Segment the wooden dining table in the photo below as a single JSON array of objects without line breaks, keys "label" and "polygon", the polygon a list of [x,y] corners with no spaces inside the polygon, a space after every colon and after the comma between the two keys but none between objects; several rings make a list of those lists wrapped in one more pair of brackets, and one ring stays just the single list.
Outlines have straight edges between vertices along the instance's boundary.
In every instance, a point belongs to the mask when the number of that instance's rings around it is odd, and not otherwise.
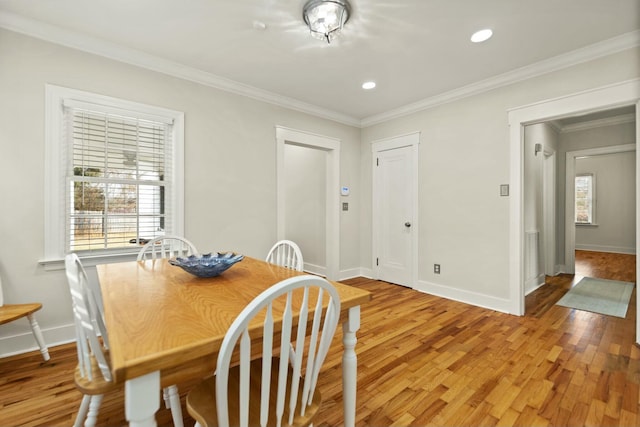
[{"label": "wooden dining table", "polygon": [[[97,266],[104,308],[104,313],[110,344],[110,355],[114,381],[125,383],[125,414],[130,426],[156,426],[155,414],[160,406],[160,388],[197,378],[213,375],[219,349],[227,329],[242,309],[262,291],[283,280],[303,273],[281,267],[250,257],[245,258],[217,277],[207,278],[196,277],[163,259],[105,264]],[[360,305],[370,300],[371,296],[367,291],[332,281],[341,297],[341,322],[343,326],[343,384],[344,426],[355,425],[357,359],[355,351],[356,333],[360,326]]]}]

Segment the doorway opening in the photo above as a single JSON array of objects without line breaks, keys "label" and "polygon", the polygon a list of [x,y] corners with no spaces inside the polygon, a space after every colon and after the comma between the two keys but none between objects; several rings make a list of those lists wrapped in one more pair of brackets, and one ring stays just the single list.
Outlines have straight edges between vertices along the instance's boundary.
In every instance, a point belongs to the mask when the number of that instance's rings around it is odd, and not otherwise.
[{"label": "doorway opening", "polygon": [[[551,100],[509,110],[510,138],[511,154],[510,158],[511,170],[510,179],[511,189],[510,212],[510,271],[509,275],[510,291],[509,305],[511,314],[524,315],[524,235],[523,162],[524,140],[524,129],[526,125],[553,120],[560,118],[595,112],[630,105],[635,105],[636,118],[636,142],[639,138],[640,130],[638,124],[640,89],[640,79],[628,81]],[[636,340],[640,341],[638,333],[640,328],[636,327]],[[640,221],[636,215],[636,231]],[[640,241],[636,238],[636,253]],[[639,188],[638,183],[638,175],[636,175],[636,188]],[[638,210],[638,198],[636,198],[636,213]]]},{"label": "doorway opening", "polygon": [[[575,257],[576,249],[586,249],[598,252],[609,252],[636,253],[635,249],[637,245],[635,233],[629,232],[635,228],[636,206],[631,206],[626,202],[635,199],[637,175],[635,154],[636,144],[630,144],[600,147],[566,152],[565,217],[565,240],[564,271],[569,274],[574,274],[576,261]],[[583,224],[576,223],[575,201],[576,187],[576,178],[579,174],[593,181],[593,193],[590,197],[593,213]]]},{"label": "doorway opening", "polygon": [[[314,150],[313,154],[319,154],[325,161],[324,203],[325,207],[324,219],[325,223],[324,242],[324,258],[325,266],[308,266],[316,272],[323,275],[331,280],[338,280],[340,256],[339,233],[339,174],[340,140],[333,138],[302,131],[276,126],[276,151],[277,187],[276,191],[277,205],[277,219],[276,230],[277,240],[287,239],[287,211],[291,212],[289,202],[296,203],[287,199],[287,177],[288,173],[286,162],[287,155],[286,151],[287,146],[291,146]],[[295,242],[300,245],[304,255],[304,242]],[[320,157],[311,155],[316,161]]]}]

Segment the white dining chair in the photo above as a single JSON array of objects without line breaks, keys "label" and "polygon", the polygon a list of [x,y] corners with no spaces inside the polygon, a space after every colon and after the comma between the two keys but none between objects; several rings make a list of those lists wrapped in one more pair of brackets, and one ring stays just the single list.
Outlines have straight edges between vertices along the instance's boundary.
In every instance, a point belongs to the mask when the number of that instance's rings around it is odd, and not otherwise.
[{"label": "white dining chair", "polygon": [[[321,393],[316,387],[320,371],[334,335],[340,314],[340,301],[337,291],[326,279],[315,276],[303,275],[284,280],[269,288],[256,297],[237,317],[230,326],[223,340],[217,361],[215,376],[206,379],[195,387],[187,396],[187,410],[199,426],[303,426],[311,423],[321,404]],[[262,350],[262,357],[252,361],[252,333],[261,328],[263,332],[262,344],[256,343],[257,348]],[[239,346],[239,363],[230,368],[232,356]],[[276,354],[288,354],[291,345],[295,352],[290,364],[289,357],[277,358]],[[255,323],[254,319],[263,319],[261,325]]]},{"label": "white dining chair", "polygon": [[34,313],[42,308],[42,303],[36,303],[10,304],[4,304],[2,281],[0,277],[0,325],[9,323],[22,318],[26,317],[29,322],[32,332],[41,352],[44,361],[50,360],[50,357],[47,346]]},{"label": "white dining chair", "polygon": [[290,240],[280,240],[274,244],[268,253],[266,261],[273,264],[299,271],[303,271],[304,263],[302,253],[298,245],[294,242]]},{"label": "white dining chair", "polygon": [[[183,257],[197,254],[198,252],[194,244],[184,237],[169,235],[165,235],[154,238],[147,242],[140,250],[137,257],[137,261],[141,261],[147,259],[159,259],[166,258]],[[173,385],[165,389],[163,396],[166,408],[170,409],[172,404],[169,391],[174,391],[178,395],[177,386]]]},{"label": "white dining chair", "polygon": [[[76,388],[84,394],[76,419],[74,423],[74,427],[84,426],[89,427],[95,426],[99,410],[104,394],[124,388],[122,384],[114,383],[109,363],[109,340],[102,312],[99,310],[95,297],[88,284],[86,272],[76,254],[72,253],[65,257],[65,264],[66,274],[71,295],[77,342],[78,364],[76,368],[74,377]],[[174,388],[167,391],[171,398],[171,410],[174,426],[183,427],[183,421],[179,395],[175,386],[170,386]]]},{"label": "white dining chair", "polygon": [[141,249],[138,254],[137,260],[140,261],[147,259],[156,259],[163,258],[182,257],[198,253],[195,245],[185,238],[178,236],[172,236],[168,235],[154,238],[147,242]]}]

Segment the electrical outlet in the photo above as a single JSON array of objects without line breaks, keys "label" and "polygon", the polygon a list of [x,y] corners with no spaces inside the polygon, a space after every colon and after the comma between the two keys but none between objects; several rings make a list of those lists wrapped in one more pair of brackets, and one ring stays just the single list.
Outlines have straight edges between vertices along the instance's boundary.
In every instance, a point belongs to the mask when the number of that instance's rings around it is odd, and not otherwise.
[{"label": "electrical outlet", "polygon": [[434,273],[436,274],[440,274],[440,264],[434,264]]}]

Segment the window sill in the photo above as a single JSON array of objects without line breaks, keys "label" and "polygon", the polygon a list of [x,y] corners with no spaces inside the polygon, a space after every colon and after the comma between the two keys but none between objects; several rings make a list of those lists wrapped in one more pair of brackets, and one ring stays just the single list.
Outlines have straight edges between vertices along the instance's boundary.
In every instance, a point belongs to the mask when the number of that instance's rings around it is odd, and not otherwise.
[{"label": "window sill", "polygon": [[596,223],[575,223],[576,226],[583,227],[598,227],[598,224]]},{"label": "window sill", "polygon": [[[135,261],[137,259],[138,251],[130,253],[104,254],[98,255],[85,255],[77,254],[82,262],[83,266],[88,267],[95,266],[99,264],[106,264],[131,261]],[[65,261],[63,257],[62,259],[47,259],[38,261],[38,263],[44,267],[45,271],[65,270]]]}]

